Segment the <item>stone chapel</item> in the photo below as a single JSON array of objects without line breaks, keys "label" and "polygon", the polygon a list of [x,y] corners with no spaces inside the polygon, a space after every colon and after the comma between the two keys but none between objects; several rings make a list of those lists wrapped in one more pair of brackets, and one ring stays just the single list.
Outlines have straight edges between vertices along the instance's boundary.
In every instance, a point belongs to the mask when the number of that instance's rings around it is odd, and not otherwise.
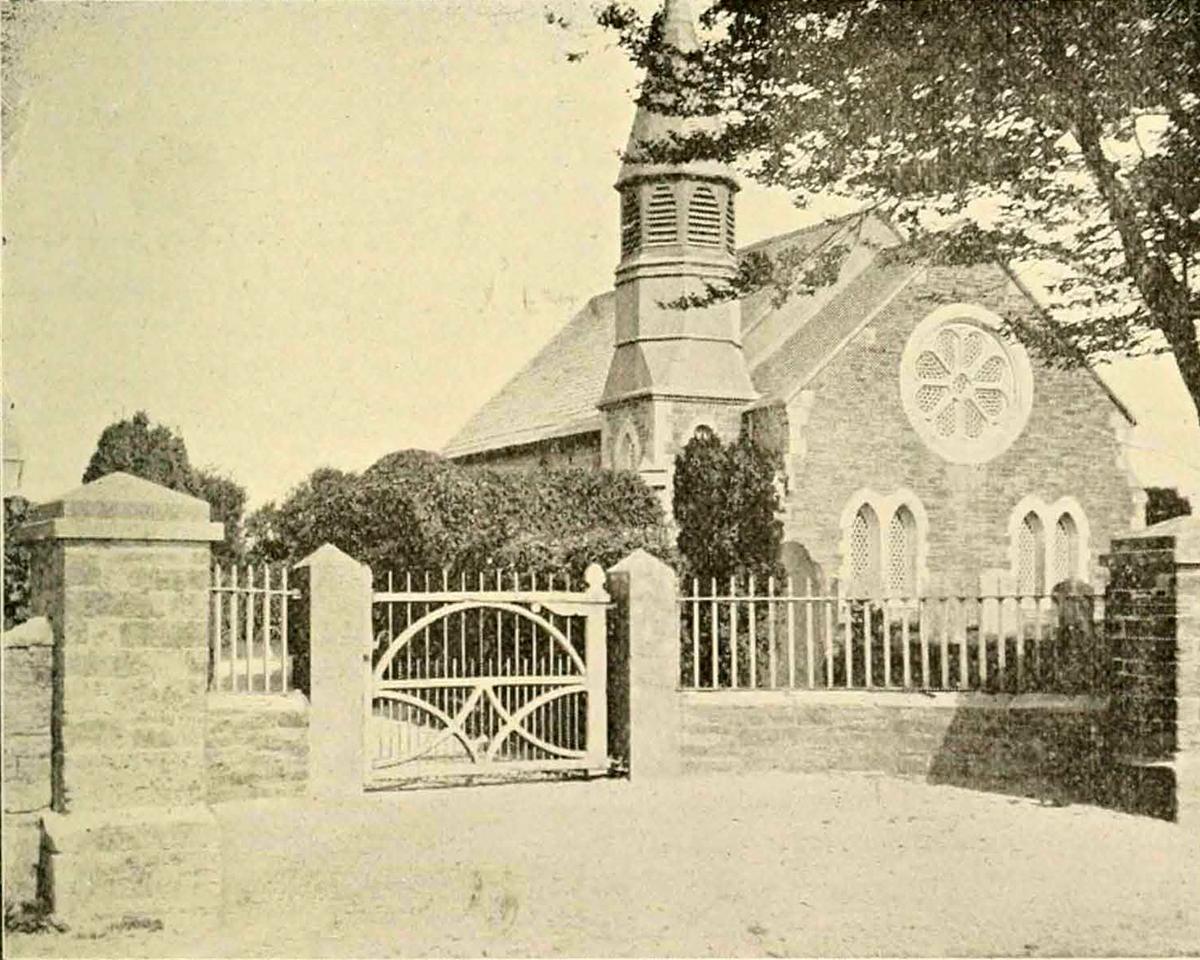
[{"label": "stone chapel", "polygon": [[[1064,371],[1040,363],[1000,330],[1002,322],[1040,309],[1030,293],[1003,262],[948,266],[894,254],[906,241],[891,224],[869,212],[819,224],[739,249],[736,242],[737,179],[729,168],[709,161],[664,165],[648,162],[640,145],[660,139],[683,121],[639,106],[617,182],[621,245],[613,289],[593,297],[510,382],[469,419],[442,452],[456,462],[511,469],[574,465],[636,471],[669,502],[674,457],[699,428],[732,441],[743,428],[781,453],[785,467],[785,540],[802,544],[823,574],[860,591],[897,596],[986,588],[1045,594],[1066,578],[1097,583],[1110,536],[1140,526],[1145,496],[1122,454],[1134,419],[1091,369]],[[814,256],[835,248],[844,250],[835,282],[775,306],[768,292],[698,308],[673,309],[671,304],[735,273],[739,257],[753,250]],[[663,23],[668,42],[684,51],[697,45],[694,21],[683,0],[666,0]]]}]

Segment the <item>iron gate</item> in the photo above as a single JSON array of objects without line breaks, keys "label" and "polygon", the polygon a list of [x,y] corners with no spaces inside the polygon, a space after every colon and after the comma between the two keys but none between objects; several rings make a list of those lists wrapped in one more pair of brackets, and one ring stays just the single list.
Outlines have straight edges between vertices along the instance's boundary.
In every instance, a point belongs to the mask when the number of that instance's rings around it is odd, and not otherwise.
[{"label": "iron gate", "polygon": [[551,579],[539,588],[535,577],[524,591],[512,575],[508,590],[500,573],[469,585],[463,576],[454,587],[444,576],[440,590],[426,582],[415,590],[409,577],[401,590],[390,582],[388,590],[375,593],[376,623],[387,622],[376,638],[368,695],[366,746],[369,783],[376,786],[416,779],[576,770],[603,772],[607,769],[606,642],[606,594],[603,569],[594,564],[585,572],[586,589],[575,593]]}]

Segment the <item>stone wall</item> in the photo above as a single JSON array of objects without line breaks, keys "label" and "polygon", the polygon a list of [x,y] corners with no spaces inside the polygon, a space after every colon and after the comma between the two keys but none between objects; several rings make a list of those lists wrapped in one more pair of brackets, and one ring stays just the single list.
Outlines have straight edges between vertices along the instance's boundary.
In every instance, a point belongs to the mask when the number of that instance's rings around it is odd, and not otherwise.
[{"label": "stone wall", "polygon": [[37,618],[3,634],[3,726],[4,730],[3,773],[5,792],[5,812],[24,812],[49,807],[51,799],[51,706],[53,638],[48,621]]},{"label": "stone wall", "polygon": [[1113,681],[1114,712],[1113,723],[1114,747],[1118,756],[1148,762],[1169,760],[1175,748],[1176,617],[1174,608],[1177,600],[1173,538],[1149,537],[1113,542],[1113,552],[1105,558],[1110,580],[1106,591],[1105,628],[1112,645],[1115,671]]},{"label": "stone wall", "polygon": [[669,411],[668,456],[668,466],[673,465],[674,458],[692,438],[697,428],[702,425],[709,427],[726,443],[733,443],[739,436],[744,408],[739,404],[731,404],[705,400],[687,400],[679,399],[671,402]]},{"label": "stone wall", "polygon": [[1060,801],[1096,801],[1107,793],[1103,738],[1104,699],[1040,695],[930,694],[836,691],[681,693],[683,770],[693,773],[722,771],[859,772],[893,775]]},{"label": "stone wall", "polygon": [[883,497],[907,487],[919,498],[928,517],[928,590],[978,589],[981,570],[1010,567],[1008,521],[1015,506],[1025,495],[1036,495],[1049,504],[1066,495],[1077,498],[1090,524],[1089,565],[1093,583],[1101,572],[1097,561],[1112,537],[1140,523],[1140,497],[1123,460],[1121,436],[1130,426],[1098,381],[1086,371],[1058,371],[1033,361],[1034,390],[1032,412],[1024,430],[1006,451],[984,464],[955,464],[928,449],[906,417],[899,390],[899,366],[908,337],[919,321],[941,304],[959,302],[978,305],[1003,317],[1019,317],[1033,309],[1028,299],[998,266],[929,267],[923,276],[908,285],[824,367],[787,410],[788,425],[781,423],[779,407],[752,416],[756,430],[765,440],[771,437],[792,465],[785,538],[803,543],[827,572],[836,577],[840,564],[840,517],[853,493],[868,487]]},{"label": "stone wall", "polygon": [[40,816],[50,808],[52,789],[51,770],[52,676],[53,637],[48,620],[39,617],[3,633],[3,771],[4,793],[3,828],[3,889],[5,901],[22,902],[35,900]]},{"label": "stone wall", "polygon": [[294,692],[288,696],[209,693],[205,732],[205,798],[210,803],[261,797],[302,795],[307,787],[309,703],[302,693]]},{"label": "stone wall", "polygon": [[212,928],[218,920],[221,901],[221,837],[212,814],[202,805],[182,806],[149,806],[129,808],[119,818],[106,811],[65,814],[47,813],[43,818],[42,874],[48,905],[57,918],[84,936],[101,931],[116,920],[158,921],[173,932]]}]

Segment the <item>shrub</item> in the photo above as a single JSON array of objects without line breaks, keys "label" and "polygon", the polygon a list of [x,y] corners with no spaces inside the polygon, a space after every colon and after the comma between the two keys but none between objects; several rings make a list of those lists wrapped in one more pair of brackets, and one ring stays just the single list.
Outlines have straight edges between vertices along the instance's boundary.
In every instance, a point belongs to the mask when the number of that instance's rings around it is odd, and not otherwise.
[{"label": "shrub", "polygon": [[114,472],[123,471],[162,485],[174,490],[190,491],[192,471],[183,439],[164,425],[152,426],[146,411],[138,411],[131,418],[111,424],[102,431],[95,450],[82,476],[82,482],[86,484]]},{"label": "shrub", "polygon": [[607,569],[633,551],[640,548],[656,555],[670,563],[676,560],[664,529],[652,527],[607,529],[598,528],[559,535],[550,535],[535,533],[520,534],[504,545],[495,556],[498,567],[511,568],[518,572],[533,571],[540,575],[551,573],[568,579],[572,590],[581,588],[585,570],[594,562]]},{"label": "shrub", "polygon": [[368,565],[381,577],[393,570],[477,575],[500,567],[542,572],[571,572],[577,579],[590,561],[608,565],[638,546],[669,556],[661,505],[637,475],[579,469],[509,472],[464,467],[408,451],[383,458],[360,476],[326,468],[317,471],[278,505],[267,503],[246,521],[254,560],[298,560],[327,541]]},{"label": "shrub", "polygon": [[225,533],[224,540],[213,545],[213,554],[217,559],[227,562],[239,557],[242,547],[242,518],[247,497],[246,490],[232,479],[210,468],[193,470],[187,491],[210,504],[212,520],[223,523]]},{"label": "shrub", "polygon": [[255,562],[296,562],[328,541],[354,557],[362,551],[362,511],[357,475],[322,466],[295,488],[281,506],[269,501],[246,518],[246,533],[249,544],[249,558]]},{"label": "shrub", "polygon": [[386,455],[378,460],[365,471],[365,475],[393,470],[428,463],[442,461],[441,455],[433,451],[415,448],[409,448]]},{"label": "shrub", "polygon": [[778,561],[783,526],[777,517],[781,505],[775,483],[779,467],[778,456],[757,444],[744,432],[736,442],[726,447],[711,430],[699,430],[675,459],[674,512],[679,529],[678,547],[685,563],[687,577],[695,576],[705,581],[713,577],[724,582],[730,575],[741,577],[751,574],[764,578],[779,574]]},{"label": "shrub", "polygon": [[4,497],[4,572],[4,618],[3,625],[6,630],[27,620],[30,615],[30,550],[28,545],[17,541],[13,536],[14,531],[24,520],[29,510],[29,502],[21,496]]}]

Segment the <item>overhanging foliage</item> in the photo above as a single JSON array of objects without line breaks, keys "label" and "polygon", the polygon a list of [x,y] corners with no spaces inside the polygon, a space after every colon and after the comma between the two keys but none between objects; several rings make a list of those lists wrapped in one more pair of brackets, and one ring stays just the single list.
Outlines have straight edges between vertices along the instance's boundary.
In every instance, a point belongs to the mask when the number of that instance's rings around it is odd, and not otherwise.
[{"label": "overhanging foliage", "polygon": [[[720,115],[724,126],[640,149],[659,161],[714,159],[735,164],[756,181],[789,189],[802,207],[830,193],[855,200],[906,229],[914,244],[1018,264],[1053,263],[1046,330],[1034,324],[1014,332],[1051,363],[1068,366],[1124,355],[1170,352],[1196,407],[1200,411],[1200,288],[1195,261],[1200,250],[1200,40],[1195,3],[1188,0],[1111,0],[1103,4],[1073,0],[846,0],[715,0],[701,18],[713,31],[696,53],[668,48],[658,17],[645,24],[626,4],[609,3],[599,18],[649,73],[639,101],[675,115]],[[741,294],[756,277],[782,287],[818,284],[828,265],[814,261],[745,271],[730,295]]]}]

